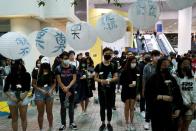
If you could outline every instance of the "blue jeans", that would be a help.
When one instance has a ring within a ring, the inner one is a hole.
[[[35,102],[36,100],[41,101],[50,101],[54,99],[54,95],[50,96],[45,96],[41,91],[37,90],[35,90]],[[44,89],[46,91],[48,91],[52,88],[49,86],[41,88]]]
[[[22,105],[28,105],[29,102],[30,104],[30,100],[26,97],[22,102]],[[17,103],[13,101],[12,101],[10,98],[7,102],[8,105],[13,105],[11,106],[16,105],[17,105]],[[10,92],[10,95],[14,97],[16,97],[15,94],[15,92]],[[21,92],[21,94],[22,94],[22,93]]]

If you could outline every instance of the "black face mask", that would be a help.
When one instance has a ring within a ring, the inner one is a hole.
[[[46,63],[43,63],[42,66],[43,69],[49,69],[50,65]]]
[[[183,71],[188,72],[192,69],[191,68],[190,66],[184,66],[182,69]]]
[[[111,55],[104,55],[104,59],[107,61],[111,59]]]
[[[163,68],[162,70],[161,68],[161,73],[167,74],[168,72],[169,74],[169,68]]]

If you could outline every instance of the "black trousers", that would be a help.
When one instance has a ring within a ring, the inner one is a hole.
[[[145,98],[143,97],[141,97],[140,102],[140,109],[141,113],[143,111],[145,111]],[[142,96],[141,93],[140,96]]]
[[[61,123],[62,125],[66,125],[66,111],[67,109],[65,107],[65,103],[64,105],[65,100],[66,94],[65,94],[61,92],[59,92],[60,102],[61,106],[60,113],[61,119]],[[69,120],[70,123],[68,124],[72,124],[74,121],[74,96],[75,95],[69,97],[69,108],[68,106],[69,114],[69,118],[70,122]]]
[[[110,121],[111,121],[112,117],[112,104],[113,96],[114,98],[112,91],[115,90],[110,88],[112,87],[99,87],[98,92],[99,101],[100,105],[100,113],[101,121],[105,121],[105,111],[107,111],[107,120]]]
[[[168,117],[159,117],[161,116],[157,114],[157,115],[152,117],[151,121],[152,131],[173,131],[172,128],[172,120],[170,116],[170,118]]]

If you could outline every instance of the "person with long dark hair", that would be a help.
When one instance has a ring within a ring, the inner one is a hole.
[[[177,73],[177,81],[180,87],[181,92],[183,100],[183,107],[181,113],[181,120],[179,126],[179,131],[188,131],[189,126],[193,118],[193,114],[195,110],[196,104],[196,83],[194,79],[193,73],[192,72],[191,59],[185,57],[181,59],[180,59],[178,64]]]
[[[159,59],[157,64],[156,73],[147,81],[146,86],[146,99],[149,104],[149,110],[151,121],[152,131],[177,131],[177,124],[175,125],[171,124],[174,122],[172,120],[178,117],[179,117],[181,106],[182,108],[182,97],[180,91],[180,89],[175,78],[171,75],[168,68],[170,64],[169,60],[166,58],[163,58]]]
[[[14,64],[11,67],[11,71],[6,78],[5,83],[4,91],[5,93],[8,97],[9,98],[8,103],[12,118],[12,125],[13,131],[18,131],[18,117],[19,113],[17,112],[20,112],[20,116],[22,125],[22,130],[25,131],[27,130],[27,110],[28,104],[27,95],[30,89],[31,77],[29,73],[27,72],[25,67],[23,64],[22,60],[16,60]]]
[[[37,58],[35,67],[32,72],[32,76],[36,76],[38,74],[41,63],[41,61],[42,60],[38,59]],[[32,89],[32,95],[31,93],[32,97],[34,94],[35,88]],[[32,77],[32,79],[33,79],[33,78]]]
[[[137,86],[135,86],[139,84],[138,77],[139,79],[139,72],[137,68],[137,62],[135,57],[133,56],[132,56],[127,59],[125,67],[123,71],[122,70],[121,79],[122,87],[121,98],[122,100],[125,104],[124,110],[124,114],[126,122],[126,130],[135,130],[135,128],[133,124],[134,110],[134,109],[136,98],[137,93],[140,93],[138,92],[137,91]]]
[[[43,57],[41,60],[41,64],[38,72],[32,76],[33,80],[32,81],[32,85],[35,89],[35,101],[37,106],[38,114],[38,122],[40,130],[41,131],[43,131],[44,110],[46,109],[47,116],[49,124],[49,131],[52,131],[53,129],[53,115],[52,111],[53,105],[53,97],[54,99],[53,92],[54,88],[55,90],[56,81],[54,73],[51,71],[50,62],[49,58],[47,57]]]
[[[89,101],[89,98],[92,97],[92,90],[90,89],[89,82],[90,82],[89,79],[89,74],[87,68],[87,62],[86,58],[83,57],[80,62],[79,67],[78,74],[80,79],[79,90],[79,96],[80,104],[82,108],[82,115],[86,115],[88,113],[86,113]]]

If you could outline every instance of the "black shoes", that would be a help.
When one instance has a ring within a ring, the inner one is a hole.
[[[104,124],[102,124],[99,129],[99,131],[105,131],[106,127],[106,125]],[[108,131],[113,131],[113,126],[112,128],[111,124],[107,124],[107,127]]]
[[[102,124],[99,129],[99,131],[104,131],[106,129],[106,125],[104,124]]]
[[[59,129],[59,131],[65,130],[66,129],[65,125],[61,125]]]
[[[107,127],[108,131],[113,131],[113,126],[112,128],[111,124],[107,124]]]

